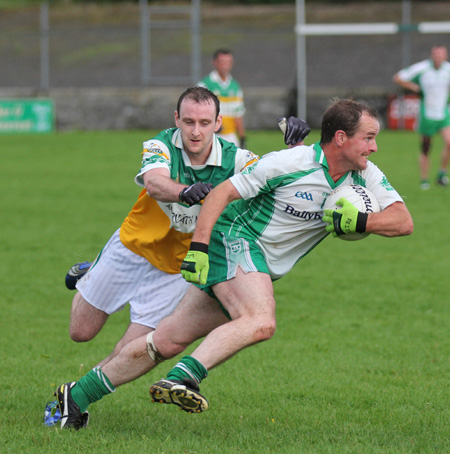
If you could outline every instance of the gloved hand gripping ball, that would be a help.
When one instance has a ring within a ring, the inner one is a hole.
[[[380,211],[379,203],[373,193],[368,189],[360,185],[352,183],[353,184],[340,185],[329,194],[324,202],[323,211],[324,209],[323,221],[328,224],[325,228],[335,236],[343,240],[351,241],[360,240],[371,234],[365,230],[369,213],[376,213]]]
[[[343,208],[336,210],[329,209],[324,211],[323,221],[328,224],[326,227],[326,231],[332,233],[334,237],[346,234],[359,233],[365,233],[366,228],[368,213],[362,213],[350,202],[346,198],[341,198],[335,204]]]

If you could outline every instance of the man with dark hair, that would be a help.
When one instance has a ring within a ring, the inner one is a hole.
[[[372,109],[352,100],[335,101],[324,116],[321,141],[311,146],[299,146],[270,153],[219,185],[208,194],[202,207],[189,251],[182,265],[181,272],[186,279],[193,283],[173,313],[158,324],[156,330],[129,343],[101,371],[102,376],[111,386],[111,390],[138,377],[152,369],[162,361],[180,353],[194,341],[206,336],[192,354],[181,359],[165,378],[150,386],[150,394],[155,402],[173,404],[190,413],[208,409],[208,401],[200,394],[198,384],[208,375],[208,370],[222,363],[244,348],[271,337],[276,329],[275,304],[272,281],[285,275],[294,265],[331,232],[339,235],[362,231],[390,237],[412,234],[413,223],[407,207],[380,170],[367,159],[371,154],[377,151],[376,138],[380,128],[378,118]],[[342,209],[322,211],[327,194],[337,187],[351,183],[363,184],[377,197],[382,212],[365,215],[341,198]],[[85,377],[77,383],[81,388],[74,397],[78,405],[87,405],[98,400],[107,393],[90,386]],[[70,417],[74,420],[82,416],[78,407],[72,406]],[[75,382],[63,386],[75,388]]]
[[[61,427],[78,429],[87,425],[88,417],[86,409],[90,402],[114,391],[116,385],[103,370],[134,339],[146,336],[154,330],[161,319],[172,312],[190,286],[180,275],[181,262],[187,253],[202,201],[213,187],[257,161],[259,157],[250,151],[240,148],[216,136],[215,132],[220,128],[222,120],[217,97],[204,87],[191,87],[181,94],[174,114],[176,127],[166,129],[144,144],[141,168],[134,181],[143,188],[137,201],[120,228],[115,232],[82,279],[75,284],[78,291],[73,300],[69,335],[77,342],[89,341],[97,335],[111,314],[122,310],[128,302],[130,306],[130,324],[111,354],[77,382],[62,385],[55,391],[61,414]],[[302,141],[309,131],[308,125],[301,120],[291,117],[286,124],[285,141]],[[125,350],[120,368],[126,370],[128,360]],[[141,372],[137,369],[132,371],[135,379]],[[57,407],[54,401],[49,411]]]
[[[241,173],[233,176],[210,192],[201,210],[189,251],[181,268],[184,277],[197,285],[190,288],[173,314],[161,321],[151,338],[152,350],[160,358],[169,358],[179,353],[201,334],[193,321],[207,318],[210,332],[191,355],[183,357],[168,374],[166,378],[151,385],[150,392],[155,402],[175,404],[188,412],[200,412],[208,409],[208,401],[200,394],[198,385],[208,375],[208,370],[221,364],[244,348],[272,337],[276,328],[275,303],[272,281],[282,277],[331,232],[336,235],[367,232],[389,237],[408,235],[413,231],[412,219],[401,197],[388,182],[384,174],[367,159],[377,150],[376,137],[380,129],[379,121],[375,110],[352,100],[336,100],[323,115],[321,141],[311,146],[301,146],[268,154]],[[329,193],[335,188],[352,183],[366,186],[376,197],[382,211],[378,213],[361,213],[348,201],[341,199],[336,203],[343,208],[323,211],[323,205]]]

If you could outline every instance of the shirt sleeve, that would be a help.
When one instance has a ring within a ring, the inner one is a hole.
[[[412,65],[399,71],[398,76],[403,80],[410,82],[412,81],[426,69],[429,65],[428,61],[424,60],[426,61],[419,62]]]
[[[241,172],[231,177],[230,180],[243,199],[248,199],[254,197],[259,194],[269,192],[274,189],[272,182],[275,177],[285,174],[287,170],[284,166],[289,165],[289,160],[282,156],[282,152],[273,152],[267,154],[262,158],[247,167]],[[289,152],[291,150],[284,150]]]
[[[170,172],[171,163],[170,156],[170,152],[167,146],[160,140],[151,139],[143,144],[142,162],[140,171],[135,178],[135,183],[140,186],[144,187],[143,174],[150,170],[158,168],[166,168]]]
[[[260,159],[259,156],[249,150],[238,148],[236,153],[235,162],[235,169],[234,173],[236,174],[242,171],[256,162]]]

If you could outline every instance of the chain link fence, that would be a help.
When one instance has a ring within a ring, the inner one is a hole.
[[[295,4],[223,7],[194,0],[184,5],[142,8],[143,2],[135,3],[67,5],[48,7],[48,22],[42,7],[2,10],[0,16],[0,89],[28,89],[45,96],[47,90],[65,89],[185,87],[196,83],[199,78],[211,70],[211,55],[219,47],[229,47],[235,54],[234,77],[242,84],[246,98],[258,98],[257,109],[270,111],[270,105],[264,106],[264,99],[272,88],[283,92],[284,114],[296,114],[296,67]],[[387,95],[398,90],[392,81],[392,75],[402,67],[402,34],[371,36],[310,36],[306,40],[308,116],[320,116],[324,103],[315,101],[336,96],[377,97],[380,111],[386,110]],[[345,8],[340,4],[328,4],[306,0],[306,23],[402,22],[401,2],[368,2]],[[450,48],[450,34],[423,35],[410,32],[409,37],[412,62],[427,58],[432,45],[443,44]],[[449,2],[413,2],[412,22],[444,20],[450,16]],[[42,49],[48,44],[48,55],[43,57]],[[247,116],[251,116],[252,108],[250,104]],[[148,36],[143,36],[143,30],[147,30]]]
[[[136,87],[144,85],[188,85],[209,71],[212,52],[218,47],[229,47],[234,51],[236,62],[234,73],[244,86],[293,86],[295,79],[295,4],[277,6],[217,7],[202,4],[198,0],[183,6],[149,6],[143,10],[142,3],[92,4],[48,7],[48,22],[40,6],[25,9],[3,10],[0,16],[0,59],[2,63],[0,74],[0,87],[60,88],[65,87]],[[389,85],[391,77],[401,66],[402,42],[400,35],[387,36],[316,36],[307,38],[308,87],[337,87],[349,89],[363,87],[385,87]],[[307,22],[333,22],[382,21],[401,22],[401,2],[383,2],[376,14],[370,5],[353,5],[345,15],[342,7],[307,2]],[[427,57],[431,46],[436,43],[450,44],[450,35],[421,35],[411,33],[411,43],[413,61]],[[441,20],[446,8],[449,15],[450,8],[446,2],[428,2],[427,15],[422,11],[423,5],[414,6],[413,12],[421,20]],[[45,73],[46,58],[42,56],[48,47],[48,74]],[[149,26],[147,37],[143,35],[145,22]]]

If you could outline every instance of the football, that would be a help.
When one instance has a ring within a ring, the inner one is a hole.
[[[335,210],[342,207],[336,205],[336,202],[341,198],[345,198],[350,202],[360,211],[365,213],[374,212],[379,212],[380,208],[377,200],[373,194],[365,187],[355,184],[341,186],[332,191],[326,199],[324,205],[324,209],[331,209]],[[348,241],[353,241],[360,240],[367,237],[370,233],[365,232],[363,233],[356,233],[337,236],[339,238]]]

